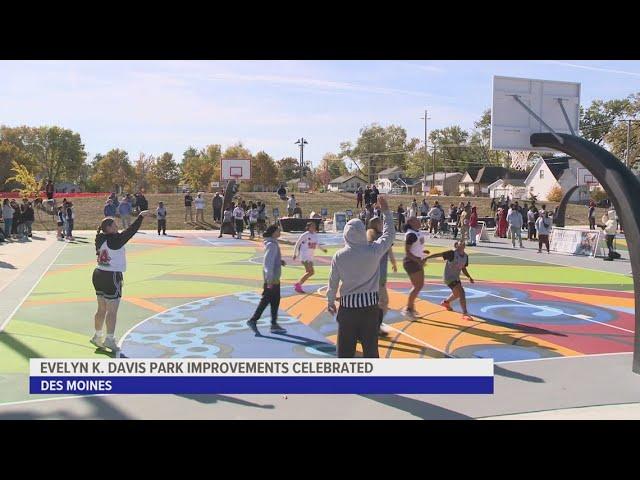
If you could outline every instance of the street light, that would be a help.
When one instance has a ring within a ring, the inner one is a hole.
[[[424,120],[424,146],[425,154],[424,165],[423,178],[426,185],[426,165],[428,154],[428,138],[427,131],[428,133],[427,124],[427,120],[431,119],[428,115],[428,112],[425,108],[424,117],[419,117]],[[434,177],[432,180],[432,188],[434,184],[435,172],[435,165],[434,167]]]
[[[308,143],[303,137],[294,143],[300,146],[300,182],[302,182],[303,181],[304,165],[303,153],[304,149],[304,145],[308,144]]]

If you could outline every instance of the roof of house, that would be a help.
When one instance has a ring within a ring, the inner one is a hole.
[[[459,172],[435,172],[435,181],[440,181],[445,179],[446,178],[451,178],[456,175],[461,177],[463,174]],[[426,177],[422,177],[421,176],[420,181],[425,181],[430,182],[433,178],[434,174],[427,174]]]
[[[468,173],[471,178],[471,179],[475,179],[478,173],[481,169],[480,167],[468,167],[470,168],[466,169],[463,175],[464,177],[464,174]]]
[[[504,178],[508,171],[505,167],[497,166],[487,166],[480,168],[475,178],[474,183],[483,184],[488,184],[492,183],[498,179]]]
[[[357,175],[351,174],[347,174],[341,176],[334,179],[329,182],[331,184],[341,184],[346,182],[352,179],[352,178],[356,178],[360,180],[364,183],[366,183],[366,180],[361,177]]]
[[[543,160],[547,165],[553,175],[558,180],[565,170],[569,168],[569,161],[572,157],[564,156],[554,157],[543,159]]]
[[[389,174],[402,172],[404,171],[401,167],[395,166],[394,167],[390,167],[379,172],[378,171],[378,175],[389,175]]]

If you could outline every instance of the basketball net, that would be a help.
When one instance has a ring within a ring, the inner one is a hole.
[[[529,156],[531,152],[527,151],[509,151],[510,156],[511,160],[511,167],[515,170],[523,171],[527,170],[528,166],[528,162]]]

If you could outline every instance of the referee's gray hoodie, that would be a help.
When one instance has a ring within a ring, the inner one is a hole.
[[[383,232],[380,238],[371,243],[367,242],[365,225],[358,219],[351,219],[345,226],[344,233],[345,247],[336,252],[332,258],[327,295],[328,304],[332,305],[335,301],[338,288],[340,281],[340,306],[348,308],[359,308],[378,304],[379,280],[379,264],[382,257],[387,253],[393,242],[395,234],[392,215],[389,209],[383,212]]]

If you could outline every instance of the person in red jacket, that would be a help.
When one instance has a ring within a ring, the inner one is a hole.
[[[469,236],[469,241],[468,246],[476,246],[476,241],[478,222],[477,208],[474,205],[471,209],[471,214],[469,220],[469,225],[470,229]]]

